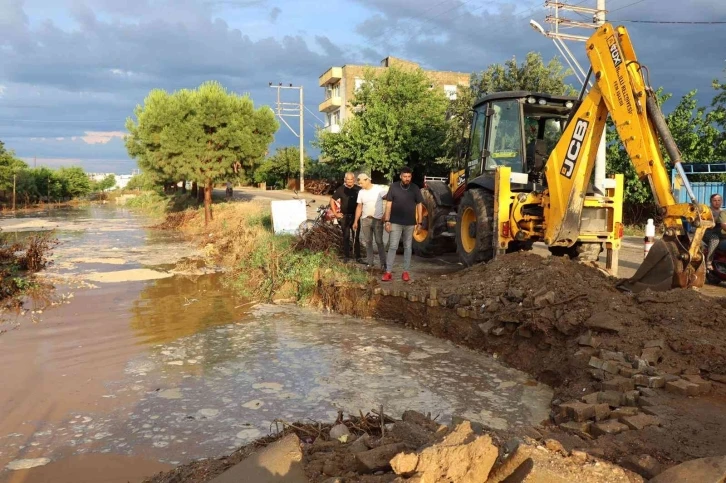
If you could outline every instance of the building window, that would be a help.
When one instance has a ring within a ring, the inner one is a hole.
[[[457,86],[455,85],[444,85],[444,89],[445,93],[450,100],[455,100],[457,97]]]
[[[331,125],[340,125],[340,111],[339,109],[331,113]]]
[[[326,100],[331,98],[332,97],[340,97],[340,84],[339,82],[331,86],[327,86],[325,89],[325,98]]]

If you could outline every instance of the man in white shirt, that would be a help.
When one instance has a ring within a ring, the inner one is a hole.
[[[374,234],[381,265],[381,269],[385,270],[386,266],[386,260],[385,247],[383,241],[383,226],[382,219],[384,212],[384,202],[383,198],[388,191],[387,187],[383,187],[378,185],[374,185],[367,174],[361,173],[358,177],[358,182],[362,189],[358,192],[357,205],[353,227],[356,231],[360,222],[361,232],[361,244],[366,248],[367,264],[367,268],[373,268],[374,264],[373,238]]]

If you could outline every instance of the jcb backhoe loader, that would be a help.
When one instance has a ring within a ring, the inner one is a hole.
[[[415,246],[419,253],[435,251],[452,231],[460,259],[467,265],[489,260],[508,251],[528,248],[536,241],[543,241],[554,254],[594,259],[606,248],[608,269],[615,265],[622,234],[622,208],[623,176],[619,173],[607,181],[605,196],[593,196],[588,190],[598,146],[609,114],[640,179],[647,179],[663,216],[664,232],[633,277],[619,284],[622,289],[638,292],[645,289],[666,290],[675,287],[700,287],[704,284],[705,268],[700,246],[704,231],[713,225],[712,215],[707,206],[698,203],[681,166],[681,156],[644,74],[648,70],[638,62],[627,29],[606,23],[598,28],[585,44],[591,67],[579,98],[572,98],[529,92],[508,92],[489,95],[476,103],[470,130],[470,141],[463,172],[452,174],[448,184],[443,180],[427,180],[424,195],[427,213],[424,228],[416,235]],[[690,203],[676,204],[660,147],[665,149],[691,199]],[[684,226],[684,220],[696,228],[690,238]],[[585,94],[586,87],[594,74],[594,86]]]

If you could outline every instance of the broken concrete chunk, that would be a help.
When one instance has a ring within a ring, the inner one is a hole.
[[[594,357],[591,357],[589,362],[588,365],[593,368],[598,369],[602,369],[604,362],[603,360],[593,356]]]
[[[595,393],[591,393],[586,395],[581,398],[582,402],[589,404],[596,404],[599,402],[598,398],[598,394],[597,392]]]
[[[666,345],[665,346],[665,341],[662,339],[655,339],[657,340],[653,340],[647,341],[645,342],[644,347],[645,349],[650,348],[656,348],[665,349]]]
[[[372,448],[368,445],[370,438],[369,434],[364,434],[358,438],[348,446],[348,451],[354,454],[364,452]]]
[[[549,291],[544,294],[534,297],[534,305],[537,307],[543,307],[546,305],[550,304],[550,305],[555,303],[555,294],[553,291]]]
[[[624,393],[624,397],[623,398],[625,406],[629,406],[633,407],[638,405],[639,400],[640,396],[639,391],[635,390],[631,390]]]
[[[346,425],[342,424],[338,424],[332,427],[329,434],[331,439],[338,439],[343,436],[350,436],[350,432]]]
[[[492,329],[496,326],[496,323],[492,321],[488,321],[478,325],[479,329],[486,335],[488,335]]]
[[[629,429],[627,425],[611,419],[610,420],[594,423],[591,428],[592,434],[597,437],[608,434],[618,434]]]
[[[615,375],[619,374],[620,370],[620,366],[618,363],[611,361],[608,360],[603,362],[602,366],[602,370],[608,373]]]
[[[696,384],[699,388],[699,394],[706,394],[710,392],[713,383],[707,381],[703,379],[698,375],[684,375],[681,377],[691,383]]]
[[[589,440],[593,439],[590,433],[590,429],[592,424],[591,422],[579,422],[570,421],[558,426],[565,431],[576,435],[584,439]]]
[[[304,483],[308,481],[303,467],[303,456],[298,435],[290,434],[267,447],[259,453],[255,453],[211,480],[211,483],[235,483],[242,481],[270,482],[275,481],[294,483]],[[283,479],[273,479],[272,475],[285,475]]]
[[[622,392],[633,390],[635,387],[632,379],[627,378],[620,376],[616,376],[611,379],[605,381],[601,384],[604,390],[610,390]]]
[[[645,349],[644,349],[641,355],[641,359],[646,361],[649,365],[654,366],[661,362],[662,358],[662,350],[658,347],[650,347]]]
[[[595,330],[618,333],[623,327],[606,312],[602,312],[593,315],[584,322],[585,327]]]
[[[624,407],[618,408],[611,413],[611,417],[618,420],[622,417],[627,416],[634,416],[640,413],[638,407],[628,407]]]
[[[648,387],[651,388],[664,388],[666,382],[664,378],[660,376],[652,376],[648,378]]]
[[[633,376],[633,379],[635,386],[642,386],[647,387],[649,383],[649,377],[645,375],[641,374],[637,374]]]
[[[726,456],[719,456],[690,460],[671,468],[659,474],[649,482],[651,483],[693,482],[704,483],[718,483],[723,482],[726,478]]]
[[[396,439],[417,448],[431,443],[437,433],[431,432],[416,424],[404,421],[398,421],[394,423],[391,433]]]
[[[618,419],[620,422],[626,425],[633,430],[640,430],[648,426],[661,426],[661,420],[655,416],[641,413],[633,416],[624,416]]]
[[[662,466],[656,459],[649,455],[645,454],[638,455],[640,456],[632,455],[625,458],[621,465],[625,468],[635,472],[648,479],[654,478],[657,475],[662,472]]]
[[[587,333],[580,336],[577,343],[581,346],[596,348],[600,345],[600,339],[593,337],[592,333],[589,330]]]
[[[610,416],[611,412],[609,404],[602,403],[604,404],[598,404],[594,405],[594,413],[595,413],[594,417],[595,421],[601,421],[606,419]]]
[[[600,357],[605,360],[623,363],[623,364],[627,363],[624,354],[621,352],[616,352],[603,349],[600,353]]]
[[[461,424],[440,443],[427,447],[419,453],[398,454],[391,461],[391,465],[395,473],[423,481],[454,481],[464,483],[473,483],[487,480],[488,475],[498,456],[498,448],[492,444],[491,436],[477,436],[473,433],[468,421]]]
[[[632,378],[639,374],[640,370],[630,367],[625,367],[621,365],[619,374],[623,376],[623,377],[627,377]]]
[[[420,426],[430,431],[435,432],[440,429],[441,425],[434,421],[430,418],[423,414],[417,411],[411,410],[406,410],[402,415],[402,420],[406,422],[415,424]]]
[[[613,407],[618,407],[623,405],[624,399],[623,394],[618,391],[607,390],[598,392],[598,402],[602,403],[606,403]]]
[[[683,379],[675,381],[667,382],[665,388],[666,386],[666,391],[685,396],[696,396],[699,394],[700,390],[698,385],[689,382]]]
[[[406,443],[396,443],[381,446],[364,452],[358,453],[355,456],[358,463],[358,471],[361,473],[372,473],[381,470],[387,470],[390,466],[391,459],[399,453],[406,449]]]
[[[583,422],[595,417],[595,405],[591,404],[588,404],[576,401],[572,401],[570,402],[564,403],[559,406],[560,413],[564,412],[569,418],[577,422]]]

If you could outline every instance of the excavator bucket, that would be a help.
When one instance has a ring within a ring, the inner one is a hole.
[[[695,266],[683,262],[676,241],[659,239],[654,243],[640,267],[632,277],[619,283],[617,288],[634,293],[638,293],[648,289],[652,291],[665,291],[676,288],[702,287],[705,280],[705,268],[702,261]]]

